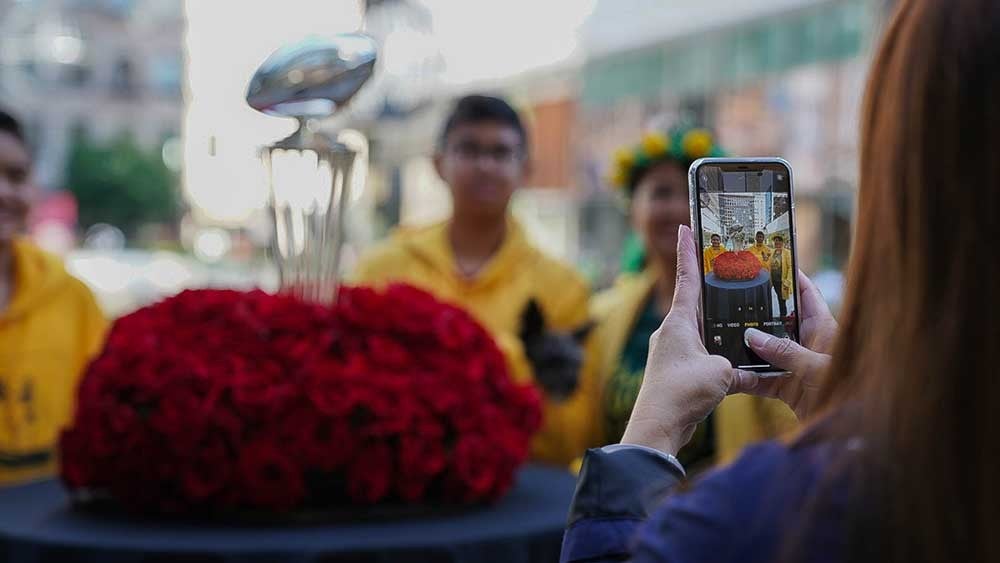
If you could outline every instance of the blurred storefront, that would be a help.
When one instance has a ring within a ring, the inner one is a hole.
[[[578,154],[583,190],[591,195],[581,234],[581,248],[600,249],[593,254],[606,257],[599,282],[608,280],[616,267],[614,231],[601,224],[625,221],[620,210],[601,193],[609,154],[617,147],[634,141],[646,129],[670,126],[679,121],[708,125],[718,133],[722,145],[733,155],[750,156],[780,155],[790,161],[796,174],[798,242],[802,268],[809,272],[838,271],[844,263],[849,247],[853,198],[857,183],[857,137],[858,115],[870,44],[882,3],[871,0],[841,0],[820,2],[763,2],[760,12],[736,22],[728,11],[702,18],[699,29],[685,29],[675,35],[637,47],[609,49],[588,58],[581,71]]]

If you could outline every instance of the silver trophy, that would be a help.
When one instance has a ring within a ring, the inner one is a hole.
[[[314,130],[313,123],[343,109],[373,73],[377,50],[374,40],[362,34],[352,33],[325,39],[312,38],[276,50],[258,69],[250,82],[246,99],[252,108],[270,115],[295,118],[300,126],[292,135],[262,149],[261,156],[267,171],[269,186],[269,206],[273,220],[272,254],[279,273],[281,291],[318,303],[332,303],[336,298],[342,249],[346,234],[346,212],[350,201],[351,175],[356,153],[330,136]]]

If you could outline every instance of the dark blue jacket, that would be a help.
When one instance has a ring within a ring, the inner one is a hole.
[[[749,449],[733,464],[711,472],[689,486],[683,483],[683,472],[662,455],[638,448],[621,448],[611,451],[598,449],[587,451],[564,538],[561,562],[658,561],[710,563],[715,562],[763,563],[781,560],[786,549],[795,549],[800,561],[841,562],[844,552],[843,518],[846,507],[844,483],[825,484],[822,474],[832,456],[829,446],[790,446],[772,441]],[[818,491],[822,491],[823,502],[809,502]]]

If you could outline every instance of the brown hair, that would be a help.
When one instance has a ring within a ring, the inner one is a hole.
[[[859,408],[859,416],[843,417],[820,432],[828,438],[860,437],[864,442],[851,468],[855,490],[847,522],[850,560],[917,563],[924,561],[1000,561],[1000,536],[995,529],[1000,520],[1000,376],[997,365],[1000,336],[1000,259],[982,242],[1000,227],[1000,23],[1000,3],[995,0],[901,0],[871,68],[863,114],[858,221],[839,338],[836,345],[823,400],[828,409]]]

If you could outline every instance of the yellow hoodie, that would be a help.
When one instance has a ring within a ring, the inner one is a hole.
[[[557,330],[571,330],[587,322],[589,289],[584,279],[570,267],[547,256],[530,244],[518,223],[511,219],[505,240],[497,253],[476,277],[469,279],[459,273],[447,234],[447,225],[443,223],[424,228],[401,231],[363,256],[354,276],[354,283],[382,286],[394,282],[406,282],[431,292],[441,299],[463,307],[490,331],[505,354],[513,377],[520,381],[531,381],[533,376],[519,337],[521,316],[530,298],[536,298],[550,327]],[[582,454],[587,444],[586,416],[588,411],[587,402],[594,392],[586,386],[593,378],[581,375],[581,385],[574,394],[563,402],[547,402],[544,406],[544,425],[534,439],[532,453],[534,459],[556,464],[566,464]],[[590,368],[585,362],[584,373]]]
[[[60,430],[71,419],[78,380],[87,363],[103,343],[106,322],[87,287],[68,274],[59,260],[25,241],[18,241],[13,244],[14,285],[10,305],[0,313],[0,485],[46,476],[54,470],[56,446]]]
[[[773,249],[762,243],[755,243],[747,250],[750,252],[760,261],[762,268],[768,268]]]

